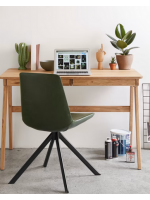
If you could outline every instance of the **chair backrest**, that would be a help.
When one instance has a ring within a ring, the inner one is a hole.
[[[72,119],[67,102],[63,87],[61,80],[61,79],[58,75],[50,74],[25,73],[20,73],[20,82],[21,94],[22,114],[22,118],[24,123],[29,126],[36,129],[46,131],[57,131],[66,130],[71,123],[72,123]]]

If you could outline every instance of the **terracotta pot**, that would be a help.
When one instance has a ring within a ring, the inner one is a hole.
[[[115,70],[116,69],[116,65],[118,64],[115,63],[109,63],[111,70]]]
[[[119,70],[130,70],[131,68],[131,67],[133,60],[133,55],[131,54],[127,55],[116,55],[116,58],[118,65]]]

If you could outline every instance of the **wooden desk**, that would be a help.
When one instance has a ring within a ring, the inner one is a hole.
[[[91,76],[61,76],[62,82],[64,86],[130,86],[130,106],[69,106],[71,112],[129,112],[130,119],[129,120],[129,129],[132,133],[133,125],[133,97],[135,92],[135,110],[136,132],[137,157],[138,165],[138,169],[141,169],[141,153],[140,140],[139,117],[139,108],[138,91],[139,81],[142,77],[138,72],[133,69],[129,70],[112,70],[106,69],[102,70],[92,69],[91,72]],[[0,77],[0,79],[3,79],[3,101],[2,124],[2,129],[1,152],[1,165],[0,169],[4,171],[5,165],[5,151],[6,129],[6,125],[7,103],[7,89],[8,91],[8,100],[9,122],[9,149],[13,149],[12,132],[12,112],[21,112],[21,106],[12,106],[12,86],[20,86],[20,81],[19,76],[20,72],[39,73],[44,73],[48,74],[54,72],[48,72],[41,69],[35,71],[27,70],[19,70],[15,68],[11,68],[4,72]],[[131,133],[131,146],[132,144],[132,135]]]

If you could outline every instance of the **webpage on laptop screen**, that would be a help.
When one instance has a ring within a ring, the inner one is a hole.
[[[57,70],[80,70],[78,71],[83,70],[87,70],[88,68],[88,51],[69,51],[71,52],[67,51],[66,52],[64,51],[57,51],[56,54],[56,64]]]

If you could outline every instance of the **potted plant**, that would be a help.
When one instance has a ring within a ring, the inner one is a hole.
[[[112,57],[111,62],[112,63],[109,63],[111,70],[115,70],[117,64],[116,63],[115,57]]]
[[[112,45],[112,46],[121,51],[123,52],[121,53],[115,53],[120,55],[116,55],[116,57],[119,69],[122,70],[127,70],[131,69],[131,67],[133,59],[133,55],[128,53],[133,49],[136,48],[140,48],[138,47],[126,48],[134,41],[136,34],[137,33],[132,33],[132,30],[131,30],[126,33],[124,28],[122,24],[118,24],[116,27],[115,32],[116,37],[120,39],[118,40],[117,40],[109,35],[106,35],[113,41],[110,41]]]

